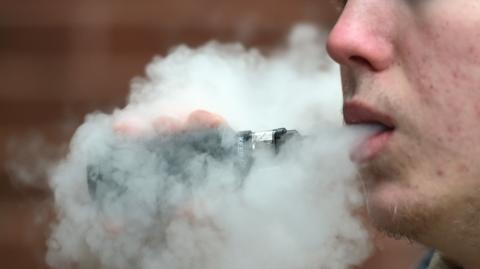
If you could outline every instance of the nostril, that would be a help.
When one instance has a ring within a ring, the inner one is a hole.
[[[349,57],[349,60],[354,63],[364,66],[365,66],[372,70],[375,70],[374,66],[366,59],[364,57],[358,56],[353,56]]]

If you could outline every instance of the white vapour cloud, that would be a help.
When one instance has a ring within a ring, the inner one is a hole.
[[[254,49],[247,49],[239,44],[221,44],[212,42],[196,49],[180,46],[164,57],[157,57],[147,66],[146,77],[134,81],[128,105],[110,115],[95,113],[88,116],[71,141],[69,154],[51,174],[51,186],[54,192],[58,218],[48,243],[48,263],[55,268],[140,268],[259,269],[348,268],[363,261],[369,255],[370,247],[367,233],[351,212],[362,204],[362,198],[353,177],[355,168],[348,159],[348,150],[366,131],[346,129],[341,122],[341,100],[338,70],[328,59],[323,48],[325,35],[311,26],[301,24],[292,31],[287,46],[269,55],[265,55]],[[215,158],[207,154],[197,154],[166,145],[166,135],[155,133],[151,121],[161,114],[182,118],[190,111],[201,108],[223,115],[233,130],[261,130],[282,127],[298,130],[309,137],[302,143],[289,143],[277,156],[259,155],[240,187],[231,157]],[[87,166],[92,164],[102,170],[116,185],[96,186],[101,198],[91,195],[87,181]],[[114,132],[112,127],[116,122],[133,120],[144,129],[141,137],[127,138]],[[172,173],[169,158],[173,152],[180,163],[181,174]]]

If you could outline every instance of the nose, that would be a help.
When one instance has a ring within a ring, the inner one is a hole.
[[[349,67],[356,66],[366,67],[374,71],[381,71],[387,69],[394,61],[392,38],[393,31],[392,27],[393,23],[392,21],[393,17],[388,18],[388,6],[377,1],[377,5],[369,4],[365,4],[367,1],[359,1],[351,0],[346,6],[336,24],[330,33],[327,43],[327,51],[332,58],[341,65]]]

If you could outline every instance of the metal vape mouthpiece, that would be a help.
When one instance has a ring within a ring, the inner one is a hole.
[[[238,141],[238,151],[241,152],[247,149],[253,151],[260,147],[261,148],[269,147],[275,151],[275,153],[278,153],[280,146],[293,137],[300,137],[299,133],[295,130],[288,130],[284,128],[275,129],[266,131],[255,132],[249,131],[244,131],[237,133]]]
[[[293,138],[301,138],[300,134],[295,130],[288,130],[283,128],[257,132],[251,131],[242,131],[236,133],[230,129],[209,129],[196,131],[189,133],[161,136],[143,141],[134,141],[132,147],[127,147],[123,145],[113,145],[107,153],[87,164],[87,180],[90,196],[97,201],[104,199],[107,194],[111,197],[120,195],[128,190],[128,179],[138,171],[128,171],[129,168],[115,162],[118,154],[137,154],[124,149],[129,148],[138,148],[158,159],[159,165],[163,168],[162,172],[184,181],[186,185],[201,184],[201,178],[206,176],[207,163],[204,164],[204,171],[195,171],[194,175],[186,167],[190,161],[199,156],[206,156],[220,162],[233,162],[234,173],[238,179],[238,185],[242,184],[254,161],[255,151],[266,151],[272,153],[272,157],[278,153],[282,145]],[[195,181],[190,180],[195,177]]]

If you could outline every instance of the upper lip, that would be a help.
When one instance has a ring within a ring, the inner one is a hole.
[[[345,123],[349,125],[354,124],[380,124],[389,129],[394,129],[395,127],[393,120],[390,116],[382,112],[375,109],[367,104],[360,101],[349,101],[344,104],[343,108],[343,112]]]

